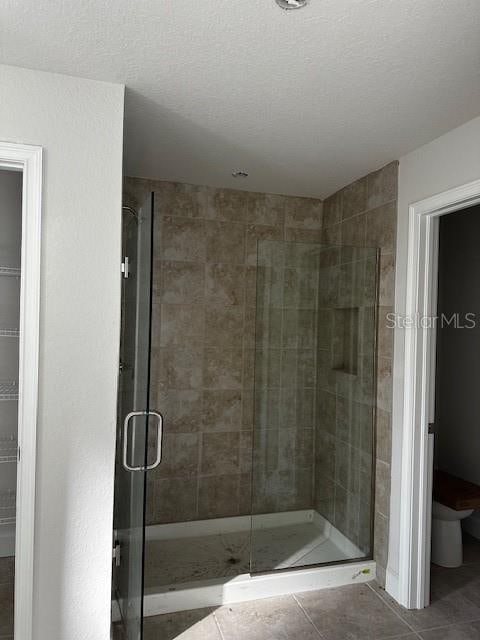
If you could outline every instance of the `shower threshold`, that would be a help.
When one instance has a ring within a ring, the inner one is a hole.
[[[146,532],[144,615],[149,616],[178,611],[239,602],[368,581],[375,578],[375,563],[371,560],[362,560],[363,552],[314,509],[290,512],[225,518],[148,526]]]

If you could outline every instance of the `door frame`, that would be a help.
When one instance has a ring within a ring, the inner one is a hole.
[[[15,609],[14,613],[15,637],[24,640],[31,640],[33,636],[33,599],[35,508],[36,431],[37,427],[39,345],[40,281],[42,192],[42,148],[38,146],[12,143],[0,141],[0,169],[22,171],[22,234],[21,257],[19,368],[18,435],[19,459],[17,467],[16,522],[15,541]]]
[[[403,385],[403,414],[400,479],[400,522],[398,583],[395,590],[395,598],[407,608],[418,609],[428,606],[430,599],[430,566],[431,518],[433,479],[433,435],[429,433],[429,424],[434,421],[435,375],[435,358],[436,354],[435,333],[422,318],[430,318],[436,314],[438,273],[438,233],[440,216],[480,204],[480,179],[413,203],[409,207],[405,319],[413,324],[405,329],[405,355],[402,373]]]

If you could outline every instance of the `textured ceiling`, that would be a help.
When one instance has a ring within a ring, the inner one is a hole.
[[[311,0],[307,7],[298,11],[281,11],[273,0],[4,0],[0,4],[0,62],[127,84],[125,171],[132,175],[288,194],[324,197],[347,183],[480,114],[480,0]],[[247,180],[236,180],[229,175],[236,168],[250,172]]]

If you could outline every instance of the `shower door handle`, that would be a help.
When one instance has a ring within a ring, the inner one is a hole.
[[[123,466],[126,470],[131,472],[138,471],[147,471],[156,468],[161,463],[162,457],[163,425],[163,418],[161,414],[155,411],[135,411],[128,413],[124,420],[123,429],[123,451],[122,462]],[[156,458],[152,464],[143,466],[133,466],[128,463],[128,436],[129,426],[131,419],[139,416],[152,416],[156,418],[157,436]]]

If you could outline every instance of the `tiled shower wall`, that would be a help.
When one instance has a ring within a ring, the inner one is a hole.
[[[255,382],[255,412],[253,482],[253,513],[268,513],[313,508],[314,481],[316,350],[319,262],[320,246],[314,243],[260,242],[258,249],[258,259]]]
[[[398,171],[398,162],[393,162],[380,170],[370,174],[335,193],[324,201],[322,240],[326,244],[349,245],[359,247],[376,247],[380,249],[379,308],[377,343],[376,410],[376,469],[374,543],[374,556],[377,563],[377,572],[380,582],[384,582],[387,563],[390,489],[392,383],[393,331],[387,327],[387,314],[393,311]],[[341,429],[343,410],[341,400],[331,407],[337,430]]]
[[[164,458],[161,466],[148,476],[147,523],[160,523],[247,514],[251,514],[251,474],[254,395],[253,390],[257,256],[257,240],[319,241],[322,217],[322,202],[315,200],[129,178],[125,182],[125,202],[138,208],[151,190],[155,192],[155,228],[151,405],[161,408],[165,418]],[[306,473],[296,473],[296,457],[290,457],[290,468],[284,468],[286,457],[280,446],[270,461],[270,494],[275,493],[277,485],[294,474],[303,477]],[[311,497],[311,485],[288,502],[288,509],[303,508]],[[278,499],[272,510],[285,510],[286,502]]]
[[[321,251],[319,303],[318,312],[318,353],[315,486],[315,507],[322,515],[361,549],[368,556],[371,551],[371,529],[373,462],[373,439],[372,420],[374,413],[375,337],[376,329],[375,321],[377,250],[363,247],[332,247]]]
[[[393,163],[357,181],[329,197],[322,206],[320,201],[137,179],[125,179],[125,203],[139,206],[150,191],[155,191],[156,224],[155,243],[152,404],[162,408],[166,418],[165,457],[161,467],[148,478],[148,523],[170,522],[250,513],[255,305],[257,239],[286,240],[380,249],[379,324],[377,340],[376,455],[375,552],[380,580],[384,577],[387,558],[391,444],[391,382],[393,331],[386,329],[386,314],[393,310],[397,180],[398,163]],[[299,435],[290,469],[282,468],[286,458],[280,447],[270,445],[271,484],[256,492],[259,511],[305,508],[310,497],[321,511],[329,506],[321,502],[318,478],[313,484],[309,479],[311,464]],[[340,397],[329,397],[325,406],[318,406],[317,425],[329,420],[340,433],[353,406]],[[335,446],[322,448],[317,441],[317,474],[334,464],[333,479],[338,478],[345,452],[336,453]],[[279,478],[289,482],[293,474],[297,480],[297,500],[270,499],[279,488]],[[361,463],[361,457],[348,468],[354,471]],[[353,417],[362,421],[357,410]],[[321,343],[321,329],[316,339]],[[262,478],[254,481],[261,487]]]

